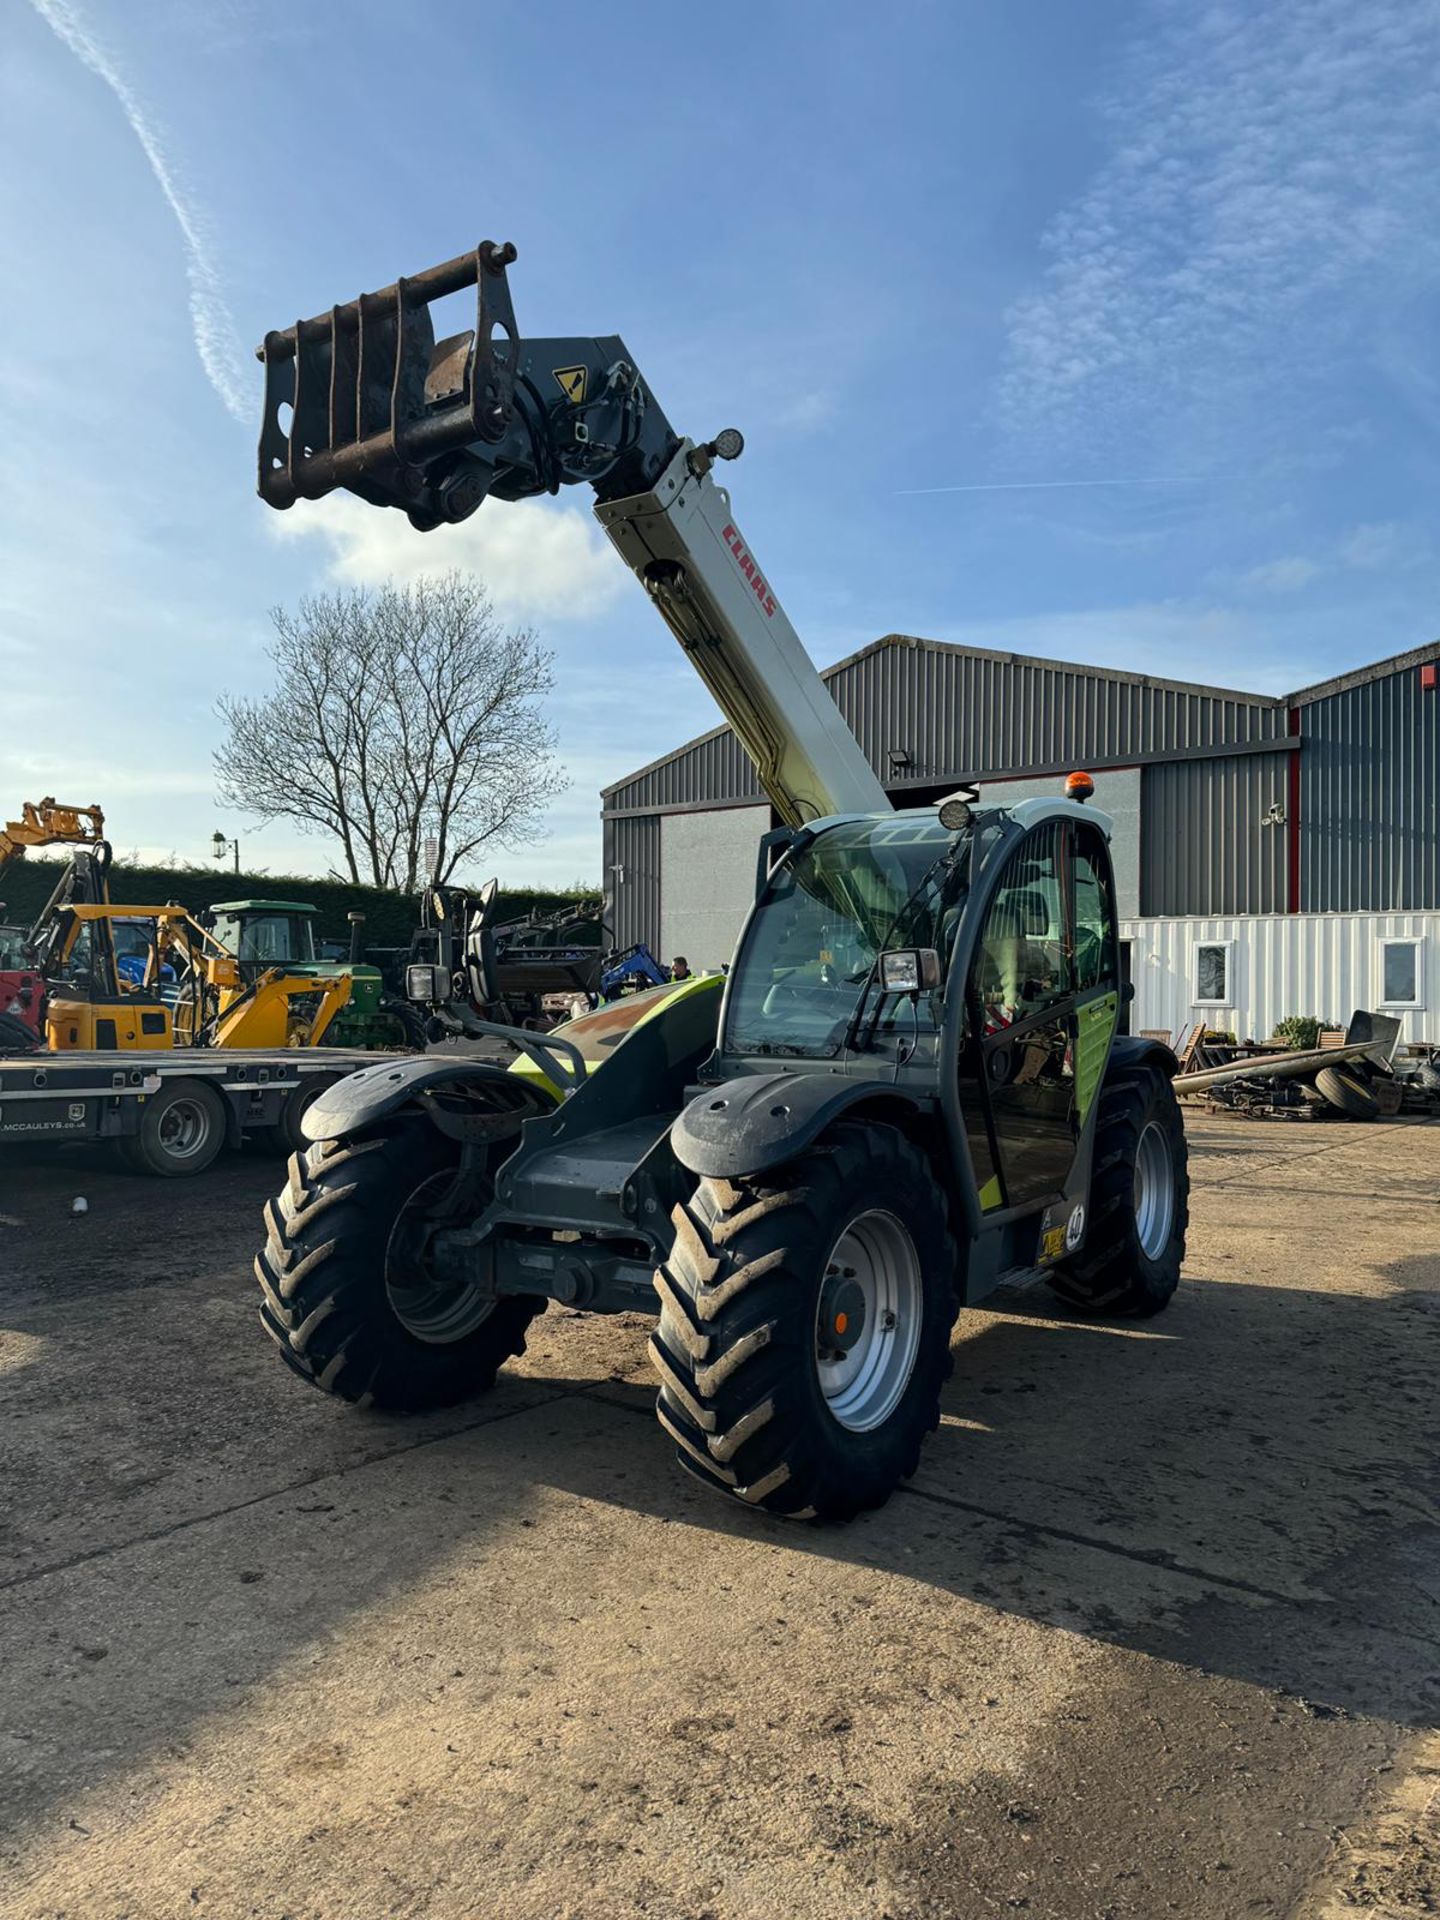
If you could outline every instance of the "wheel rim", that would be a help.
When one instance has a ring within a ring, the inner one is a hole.
[[[1137,1235],[1142,1252],[1150,1259],[1158,1259],[1170,1239],[1174,1210],[1174,1164],[1169,1139],[1162,1125],[1153,1119],[1143,1128],[1137,1149],[1134,1178],[1134,1201]]]
[[[209,1113],[199,1100],[183,1095],[170,1103],[160,1117],[158,1132],[159,1143],[168,1158],[179,1160],[188,1159],[203,1150],[208,1142],[211,1130]]]
[[[919,1257],[912,1238],[900,1220],[889,1212],[869,1210],[851,1221],[830,1252],[816,1315],[815,1348],[817,1374],[829,1413],[848,1432],[872,1432],[891,1416],[908,1386],[919,1348],[923,1313],[923,1291]],[[839,1339],[850,1336],[857,1307],[861,1330],[847,1349],[837,1346],[837,1319]]]
[[[435,1206],[454,1180],[453,1171],[443,1170],[427,1178],[409,1197],[397,1218],[385,1253],[385,1288],[390,1307],[407,1332],[428,1344],[451,1344],[472,1334],[494,1312],[494,1299],[471,1281],[457,1281],[435,1274],[427,1258],[428,1230]]]

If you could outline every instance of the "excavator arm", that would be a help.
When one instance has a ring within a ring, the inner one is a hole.
[[[62,805],[48,796],[39,803],[22,802],[21,817],[0,826],[0,867],[12,858],[22,857],[27,849],[61,843],[96,846],[104,843],[104,814],[98,806],[80,807]]]
[[[421,531],[464,519],[491,496],[512,501],[583,483],[593,488],[601,527],[649,594],[754,762],[763,788],[782,819],[795,827],[829,814],[888,811],[889,800],[810,660],[711,472],[717,460],[737,458],[744,444],[733,428],[700,446],[676,434],[618,336],[520,340],[505,272],[516,250],[488,242],[466,255],[265,337],[266,395],[259,449],[259,492],[277,509],[344,487],[374,505],[400,508]],[[474,286],[475,326],[437,342],[431,304]]]

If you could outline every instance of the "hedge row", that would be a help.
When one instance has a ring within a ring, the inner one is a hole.
[[[193,912],[235,899],[277,899],[313,904],[317,909],[316,938],[350,941],[349,911],[365,912],[364,942],[368,946],[406,946],[419,917],[414,896],[340,881],[303,876],[235,874],[232,868],[156,867],[124,862],[117,854],[110,873],[111,899],[119,904],[156,905],[177,901]],[[29,926],[42,909],[63,869],[64,861],[29,857],[11,862],[0,874],[1,921]],[[593,902],[598,896],[583,890],[501,889],[499,920],[519,918],[533,909],[552,913],[579,901]]]

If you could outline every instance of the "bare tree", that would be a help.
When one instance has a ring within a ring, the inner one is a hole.
[[[338,841],[350,880],[411,891],[432,878],[443,881],[484,848],[509,848],[538,837],[546,803],[568,783],[553,757],[555,737],[539,705],[552,686],[552,657],[528,630],[504,631],[478,581],[456,572],[401,588],[341,591],[303,599],[296,613],[273,610],[275,686],[263,696],[224,695],[217,704],[227,735],[215,758],[219,799],[262,821],[285,820]],[[425,853],[428,840],[438,849],[432,870]]]

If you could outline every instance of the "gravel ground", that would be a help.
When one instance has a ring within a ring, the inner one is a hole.
[[[880,1513],[841,1531],[789,1526],[715,1503],[678,1471],[652,1416],[643,1322],[547,1313],[493,1395],[451,1415],[401,1422],[340,1407],[290,1377],[258,1330],[249,1264],[277,1164],[235,1155],[194,1185],[124,1178],[95,1156],[0,1163],[0,1912],[10,1916],[224,1916],[548,1920],[940,1920],[1410,1915],[1440,1912],[1440,1562],[1436,1479],[1440,1352],[1440,1127],[1259,1124],[1195,1117],[1192,1249],[1177,1302],[1153,1324],[1117,1328],[1059,1317],[1036,1290],[963,1317],[944,1420],[913,1484]]]

